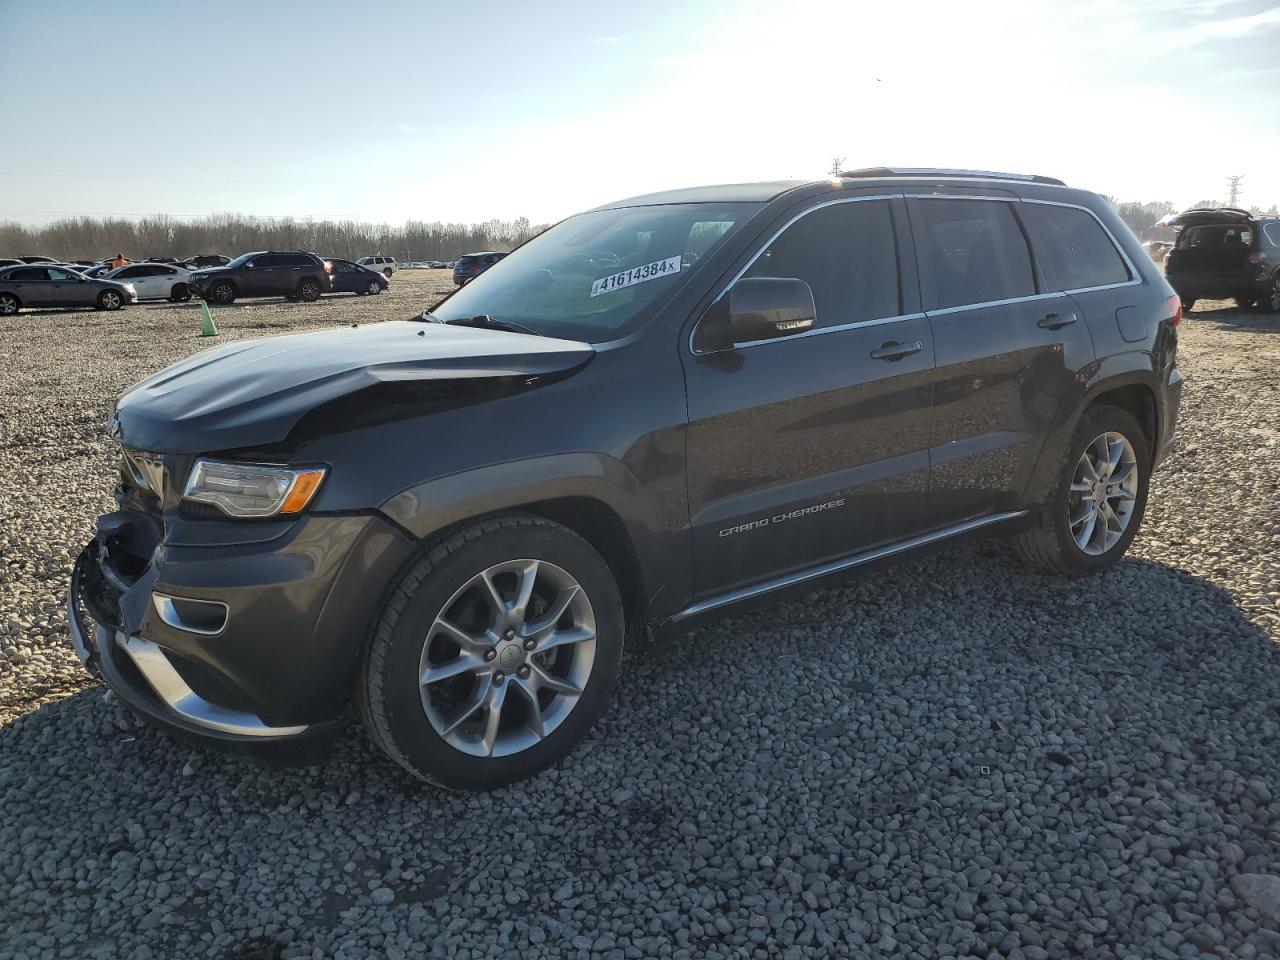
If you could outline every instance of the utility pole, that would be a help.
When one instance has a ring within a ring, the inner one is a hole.
[[[845,163],[846,157],[833,157],[831,162],[830,175],[833,177],[837,177],[841,172]]]
[[[1228,207],[1238,207],[1240,190],[1240,185],[1244,175],[1236,175],[1227,177],[1229,189]]]

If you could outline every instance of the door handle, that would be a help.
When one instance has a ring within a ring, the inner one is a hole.
[[[1073,323],[1077,320],[1077,315],[1073,312],[1064,314],[1050,313],[1037,322],[1039,327],[1051,330],[1055,330]]]
[[[924,345],[919,340],[904,342],[889,341],[870,353],[871,358],[889,361],[894,361],[922,350]]]

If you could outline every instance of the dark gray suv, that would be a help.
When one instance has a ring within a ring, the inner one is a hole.
[[[117,504],[76,564],[69,596],[79,654],[133,707],[165,725],[212,740],[310,759],[353,698],[373,740],[415,775],[454,788],[489,788],[532,774],[566,755],[605,709],[627,635],[660,634],[968,536],[1009,535],[1032,564],[1070,576],[1095,574],[1119,560],[1140,527],[1152,473],[1172,447],[1182,381],[1176,363],[1179,299],[1105,199],[1040,176],[879,168],[828,180],[704,187],[633,198],[567,218],[419,316],[403,321],[228,344],[193,356],[139,383],[119,398],[110,425],[122,448]]]

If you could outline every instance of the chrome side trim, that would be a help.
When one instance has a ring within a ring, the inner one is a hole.
[[[674,615],[670,621],[678,622],[715,609],[859,566],[876,560],[886,558],[925,545],[947,539],[991,525],[1026,515],[1026,510],[999,513],[977,518],[899,542],[768,580],[695,603]]]
[[[174,668],[160,647],[140,637],[128,637],[118,631],[115,636],[115,643],[123,649],[156,693],[174,713],[199,726],[212,730],[248,737],[264,738],[290,736],[302,733],[309,729],[306,725],[282,727],[268,726],[255,715],[222,707],[203,699],[191,689]]]
[[[222,613],[222,625],[216,630],[211,630],[196,628],[184,622],[178,613],[174,602],[175,598],[156,592],[152,593],[153,604],[161,620],[169,626],[184,632],[205,636],[217,636],[225,630],[229,617],[229,608],[225,602],[184,598],[176,598],[185,603],[200,604],[219,607]]]
[[[930,310],[927,315],[931,317],[963,312],[978,309],[1053,299],[1067,296],[1065,292],[1053,292],[986,302]]]
[[[865,327],[870,327],[902,321],[925,319],[926,315],[922,313],[908,314],[878,318],[809,330],[798,334],[765,340],[743,342],[734,344],[732,349],[746,349],[752,347],[774,344],[782,340],[791,340],[817,336]]]

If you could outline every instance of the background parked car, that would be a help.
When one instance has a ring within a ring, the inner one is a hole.
[[[220,255],[197,255],[186,258],[183,262],[191,265],[194,267],[212,267],[225,266],[231,262],[231,258]]]
[[[243,254],[224,267],[204,269],[191,273],[187,282],[192,295],[220,304],[229,304],[241,297],[260,297],[279,296],[311,302],[331,289],[330,275],[323,260],[315,254],[303,251],[261,251]]]
[[[1255,218],[1247,211],[1235,208],[1196,208],[1166,217],[1160,223],[1182,228],[1166,261],[1166,276],[1181,299],[1184,312],[1190,311],[1198,299],[1234,298],[1240,307],[1280,312],[1280,217]]]
[[[20,256],[17,259],[24,263],[56,263],[57,261],[52,258],[44,256]]]
[[[397,264],[394,258],[386,256],[367,256],[360,258],[357,262],[358,264],[378,271],[388,278],[391,277]]]
[[[383,273],[348,260],[328,258],[326,262],[329,268],[331,281],[331,293],[348,292],[360,295],[373,294],[380,294],[389,287],[389,281]]]
[[[90,279],[68,268],[41,264],[24,264],[0,269],[0,315],[10,315],[25,307],[93,307],[106,310],[116,310],[136,299],[136,291],[128,283]]]
[[[16,259],[8,258],[0,258],[0,267],[10,266],[20,264],[24,261]]]
[[[129,283],[133,285],[139,300],[166,299],[175,302],[184,302],[192,299],[188,284],[189,271],[167,263],[154,262],[133,264],[111,270],[103,275],[104,279]]]
[[[491,251],[470,254],[460,257],[455,263],[453,269],[453,280],[457,286],[461,286],[486,270],[507,255],[504,253]]]

